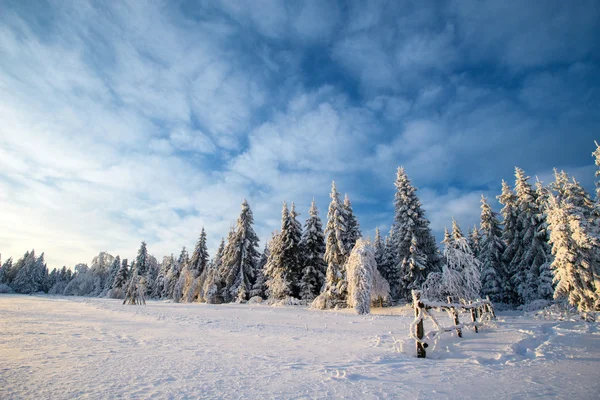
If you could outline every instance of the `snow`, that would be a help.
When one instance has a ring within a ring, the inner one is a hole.
[[[428,350],[427,359],[415,359],[414,342],[408,338],[409,325],[414,318],[411,307],[372,309],[374,314],[358,316],[352,310],[322,311],[296,306],[271,307],[263,304],[179,304],[149,300],[147,306],[123,306],[120,301],[110,299],[12,295],[0,295],[0,398],[50,398],[54,399],[89,398],[324,398],[512,398],[547,397],[586,399],[597,398],[599,390],[600,333],[595,323],[536,319],[521,312],[500,312],[497,321],[481,328],[479,334],[464,328],[462,340],[451,334],[444,334],[434,351]],[[447,327],[450,322],[445,314],[435,314],[439,322]]]

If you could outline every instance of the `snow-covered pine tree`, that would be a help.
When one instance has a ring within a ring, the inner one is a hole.
[[[445,300],[448,295],[456,299],[475,300],[480,296],[481,288],[480,265],[479,261],[473,256],[472,252],[457,223],[453,219],[453,227],[451,235],[446,230],[444,242],[445,246],[444,254],[446,261],[441,273],[437,272],[431,273],[423,285],[423,290],[425,295],[428,299],[441,300]]]
[[[15,278],[12,284],[12,289],[18,293],[28,294],[35,293],[43,289],[45,279],[47,275],[47,268],[44,260],[44,256],[43,252],[39,257],[36,258],[34,249],[32,250],[23,261],[23,266],[19,269]]]
[[[472,250],[473,254],[476,258],[479,258],[480,249],[481,233],[477,225],[474,225],[472,229],[470,231],[469,229],[468,238],[468,242],[469,246]]]
[[[110,267],[109,273],[105,282],[102,294],[104,296],[106,296],[110,290],[111,290],[116,276],[119,271],[121,264],[120,256],[117,255],[113,260]]]
[[[204,284],[203,280],[206,276],[205,271],[207,267],[209,258],[207,247],[207,239],[204,227],[202,227],[201,233],[191,258],[185,269],[185,275],[183,279],[183,301],[188,302],[192,302],[204,298],[202,291]]]
[[[153,298],[164,298],[165,288],[167,282],[167,278],[170,269],[172,265],[173,255],[172,253],[170,256],[164,256],[161,264],[160,269],[155,282],[152,295]]]
[[[584,212],[569,197],[561,199],[557,196],[551,196],[548,205],[548,218],[553,258],[552,267],[555,286],[554,298],[566,297],[571,305],[576,306],[580,312],[598,311],[600,307],[600,272],[596,263],[596,250],[600,244],[597,236],[590,235],[588,220],[583,216]]]
[[[399,298],[409,299],[412,290],[421,286],[431,271],[438,271],[440,267],[440,259],[435,240],[429,227],[430,223],[425,217],[425,213],[416,194],[417,189],[412,184],[403,167],[398,167],[395,185],[397,190],[395,196],[394,204],[395,208],[394,223],[395,230],[393,235],[400,272],[400,285],[395,294]]]
[[[546,257],[545,262],[539,265],[538,298],[549,300],[553,298],[554,289],[553,284],[553,276],[551,266],[553,259],[550,244],[547,217],[547,211],[550,192],[548,188],[544,187],[540,181],[536,179],[536,208],[537,214],[535,215],[536,233],[535,240],[539,242],[539,246],[543,246]]]
[[[145,305],[145,299],[144,290],[145,292],[144,286],[140,283],[141,279],[138,275],[138,271],[134,270],[131,278],[128,284],[124,299],[123,304],[136,305]]]
[[[325,248],[325,238],[321,221],[314,198],[309,211],[309,216],[306,221],[301,243],[302,259],[303,263],[300,296],[303,301],[312,301],[315,297],[319,295],[325,283],[325,276],[327,265],[324,260]]]
[[[301,228],[295,217],[296,215],[294,206],[292,206],[292,212],[288,211],[287,205],[284,201],[282,209],[281,232],[273,237],[270,255],[267,261],[265,272],[267,277],[267,283],[269,298],[274,301],[279,301],[291,296],[296,297],[299,295],[300,278],[301,270],[301,251],[300,247],[301,235]]]
[[[596,198],[597,208],[600,214],[600,144],[597,143],[599,142],[595,142],[596,146],[597,146],[595,150],[592,154],[594,156],[595,160],[595,164],[597,168],[595,175],[597,179],[596,186]]]
[[[302,277],[302,253],[301,249],[302,229],[301,223],[297,219],[298,214],[295,208],[295,204],[292,202],[285,231],[282,224],[281,238],[284,246],[284,264],[288,271],[293,297],[299,298],[300,294],[300,281]]]
[[[291,280],[289,276],[289,271],[285,265],[284,261],[285,251],[285,247],[282,238],[281,232],[274,232],[269,245],[270,252],[264,269],[265,273],[267,290],[267,297],[270,302],[275,302],[280,301],[292,296],[292,287]],[[282,212],[282,228],[285,219],[289,217],[287,208],[284,202],[284,208]]]
[[[187,252],[184,246],[177,261],[172,254],[168,260],[169,265],[167,275],[166,273],[163,289],[162,295],[161,297],[175,300],[174,297],[174,290],[177,283],[180,277],[182,265],[187,265]]]
[[[0,268],[0,284],[8,284],[8,273],[12,268],[12,257],[9,257],[2,265]]]
[[[375,239],[373,244],[375,252],[375,257],[378,268],[378,270],[380,269],[383,262],[384,254],[384,242],[382,239],[380,232],[379,227],[376,227],[375,235]]]
[[[331,201],[328,210],[328,220],[325,230],[326,246],[324,259],[327,265],[325,290],[313,301],[312,306],[320,309],[333,308],[345,305],[346,295],[346,284],[344,271],[344,267],[347,257],[343,240],[343,236],[346,229],[344,218],[344,209],[339,197],[339,193],[334,182],[332,182],[332,190],[330,195]]]
[[[153,281],[151,275],[151,265],[147,248],[145,241],[142,242],[135,260],[132,266],[132,278],[134,274],[133,271],[135,271],[139,280],[138,284],[144,292],[144,296],[150,296],[153,288]]]
[[[506,278],[503,286],[504,302],[515,305],[519,303],[519,294],[517,288],[518,284],[512,278],[516,272],[512,268],[512,260],[516,257],[518,250],[520,233],[518,219],[517,199],[514,193],[508,184],[503,179],[502,184],[502,191],[501,195],[497,196],[498,200],[503,206],[501,213],[503,220],[503,231],[502,238],[506,246],[502,257],[505,271],[504,275]]]
[[[206,271],[206,276],[203,280],[202,297],[201,301],[203,301],[209,304],[217,304],[221,302],[221,299],[219,295],[219,286],[220,282],[219,273],[222,263],[222,259],[225,247],[225,242],[222,238],[215,257],[211,261]]]
[[[502,240],[502,231],[500,223],[498,219],[498,214],[494,212],[488,203],[486,198],[482,195],[481,200],[481,234],[479,258],[481,265],[481,272],[482,296],[489,296],[492,302],[499,302],[503,301],[503,282],[505,278],[505,270],[502,258],[506,246]]]
[[[367,241],[359,238],[354,247],[346,264],[346,271],[348,283],[348,305],[354,308],[357,314],[367,314],[370,312],[371,300],[371,290],[373,285],[374,275],[377,270],[373,246]]]
[[[517,233],[515,249],[515,253],[512,259],[509,263],[510,277],[512,285],[516,290],[518,297],[518,302],[523,304],[531,301],[537,299],[539,275],[539,266],[547,261],[547,256],[540,242],[535,239],[538,226],[535,221],[539,212],[536,206],[535,194],[532,187],[528,182],[529,178],[522,169],[516,167],[515,172],[516,182],[515,182],[517,225]]]
[[[235,230],[231,239],[227,244],[224,251],[220,276],[222,277],[223,286],[222,295],[225,302],[237,301],[238,302],[243,302],[247,300],[255,279],[254,275],[259,258],[259,253],[257,249],[259,240],[253,229],[253,215],[247,201],[245,199],[242,204],[242,210],[236,224]]]
[[[255,274],[256,278],[255,282],[250,293],[250,298],[255,297],[259,297],[264,299],[266,296],[266,286],[265,267],[267,263],[270,252],[269,249],[269,243],[266,243],[262,253],[259,260]]]
[[[209,257],[207,246],[207,237],[203,226],[197,243],[189,263],[189,270],[193,273],[194,277],[198,277],[202,274],[206,267],[208,263]]]
[[[399,297],[398,293],[400,289],[400,283],[401,283],[397,252],[398,251],[394,237],[394,227],[392,226],[388,235],[385,240],[382,264],[378,265],[380,273],[390,286],[390,295],[393,299]]]
[[[119,269],[117,273],[113,282],[112,289],[117,289],[124,290],[125,287],[130,277],[130,273],[128,265],[128,261],[125,257],[122,261]]]
[[[362,235],[358,221],[354,214],[351,202],[349,198],[348,194],[345,194],[343,205],[343,213],[345,224],[345,230],[342,236],[345,249],[345,254],[349,255],[353,248],[356,242]]]

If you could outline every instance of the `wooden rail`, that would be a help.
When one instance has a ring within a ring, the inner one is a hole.
[[[430,340],[436,340],[441,333],[456,331],[458,337],[462,337],[462,329],[472,327],[477,334],[483,321],[487,320],[496,319],[492,302],[488,298],[465,304],[452,302],[452,298],[448,297],[448,303],[430,301],[421,298],[421,292],[413,289],[412,293],[415,318],[410,327],[410,334],[416,343],[416,352],[418,358],[426,358],[426,350],[428,343],[424,341],[425,336]],[[446,311],[455,325],[452,327],[441,327],[433,315],[428,312],[431,310]],[[471,323],[461,323],[459,319],[459,310],[470,311],[471,319]],[[434,330],[425,334],[424,327],[424,322],[425,318],[429,318],[434,324]]]

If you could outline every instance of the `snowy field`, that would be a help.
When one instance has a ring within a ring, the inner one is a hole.
[[[516,313],[500,313],[498,321],[477,334],[468,330],[462,339],[446,334],[426,360],[414,358],[414,343],[407,338],[408,326],[412,320],[410,308],[374,310],[385,315],[356,316],[349,311],[319,311],[298,307],[279,308],[262,305],[235,305],[176,304],[150,301],[146,307],[122,306],[119,301],[93,298],[70,298],[0,295],[0,399],[145,398],[335,398],[369,399],[374,398],[553,398],[598,399],[600,391],[600,334],[595,324],[538,320]]]

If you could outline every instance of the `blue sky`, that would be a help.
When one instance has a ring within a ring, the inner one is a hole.
[[[373,235],[376,226],[387,232],[391,221],[396,166],[403,165],[414,182],[437,235],[454,215],[464,229],[478,221],[480,195],[498,195],[502,178],[512,181],[514,165],[547,182],[554,167],[567,170],[592,189],[594,139],[600,140],[600,4],[596,1],[495,2],[475,1],[306,1],[36,1],[0,0],[0,250],[4,258],[21,255],[30,248],[45,252],[51,267],[88,261],[101,250],[131,258],[143,239],[158,258],[194,244],[202,226],[206,227],[212,250],[238,216],[242,199],[247,198],[255,214],[256,229],[263,243],[279,225],[281,201],[295,201],[303,222],[313,196],[325,218],[331,181],[335,180],[340,191],[349,193],[365,235]]]

